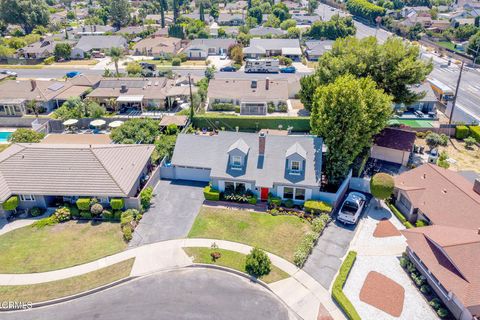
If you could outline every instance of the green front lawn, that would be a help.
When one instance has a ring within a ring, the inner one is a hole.
[[[69,267],[93,261],[103,257],[123,251],[127,246],[123,239],[119,223],[104,222],[97,224],[86,222],[71,221],[51,226],[47,226],[39,229],[33,226],[29,226],[17,229],[0,236],[0,273],[29,273],[50,271]]]
[[[253,212],[238,210],[214,208],[203,206],[188,235],[189,238],[204,238],[226,240],[242,243],[252,246],[256,246],[262,249],[280,256],[290,261],[293,261],[293,256],[296,249],[306,233],[312,230],[309,223],[295,216],[272,216],[266,213]]]
[[[236,252],[228,250],[218,249],[213,250],[210,248],[200,248],[197,247],[193,248],[183,248],[187,255],[193,257],[195,263],[212,264],[227,267],[246,273],[245,268],[245,263],[246,255]],[[272,269],[270,273],[266,276],[259,278],[263,281],[267,283],[272,283],[290,277],[287,273],[276,267],[272,265]],[[214,262],[210,254],[214,251],[221,253],[221,257]]]
[[[116,281],[125,278],[129,276],[135,259],[134,258],[82,275],[66,279],[55,281],[31,285],[7,286],[0,286],[0,301],[26,301],[34,303],[56,299],[90,290]]]

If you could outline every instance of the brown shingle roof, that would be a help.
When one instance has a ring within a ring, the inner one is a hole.
[[[385,128],[384,130],[374,137],[374,143],[375,145],[387,148],[411,152],[416,138],[416,134],[414,131],[395,128]]]

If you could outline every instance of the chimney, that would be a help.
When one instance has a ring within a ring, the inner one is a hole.
[[[268,92],[269,89],[269,81],[270,83],[269,77],[266,78],[265,88]]]
[[[37,85],[36,80],[32,79],[31,80],[31,91],[34,91],[36,89]]]
[[[122,93],[127,92],[127,85],[126,84],[122,84],[121,87],[121,91]]]
[[[473,190],[478,194],[480,194],[480,179],[476,179],[474,183]]]
[[[266,136],[265,132],[260,132],[259,137],[259,155],[262,156],[263,156],[265,152],[266,142]]]

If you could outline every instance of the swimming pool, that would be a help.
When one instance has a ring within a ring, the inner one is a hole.
[[[13,132],[14,131],[0,131],[0,143],[4,143],[8,142],[8,139]]]

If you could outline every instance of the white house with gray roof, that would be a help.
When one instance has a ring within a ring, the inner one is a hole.
[[[242,187],[246,190],[251,190],[260,200],[267,200],[269,193],[286,200],[291,199],[296,203],[301,203],[309,199],[323,200],[320,188],[322,161],[322,139],[314,136],[284,136],[265,134],[230,132],[221,131],[218,135],[211,136],[203,135],[179,134],[172,159],[175,179],[210,182],[212,186],[222,192]]]
[[[293,59],[291,60],[299,61],[302,55],[302,51],[300,45],[299,39],[261,39],[255,38],[250,40],[250,46],[244,48],[243,52],[246,58],[256,59],[266,57],[280,56],[284,56]]]
[[[128,45],[127,41],[124,37],[116,35],[112,36],[102,35],[92,35],[90,36],[82,36],[74,48],[72,49],[71,56],[74,59],[83,59],[86,53],[89,53],[95,50],[100,51],[105,51],[115,47],[118,48],[127,49]]]
[[[236,39],[194,39],[190,44],[184,51],[189,59],[199,60],[206,59],[210,56],[215,55],[222,55],[228,53],[228,48],[236,43]]]

